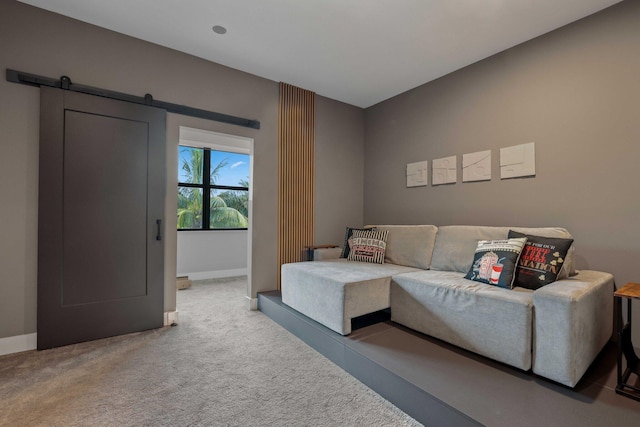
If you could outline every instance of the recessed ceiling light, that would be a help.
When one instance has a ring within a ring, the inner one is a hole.
[[[225,34],[227,31],[228,30],[224,27],[219,25],[216,25],[212,27],[213,31],[217,34]]]

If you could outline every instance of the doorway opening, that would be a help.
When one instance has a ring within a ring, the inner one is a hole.
[[[221,279],[240,276],[249,276],[251,247],[252,211],[252,199],[253,139],[245,137],[189,127],[180,126],[177,160],[177,247],[176,272],[178,277],[188,277],[190,281],[198,280]]]

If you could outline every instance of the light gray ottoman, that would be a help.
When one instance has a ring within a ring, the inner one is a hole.
[[[335,260],[291,263],[282,265],[281,282],[282,302],[310,318],[343,335],[351,334],[351,319],[366,314],[389,308],[391,275],[415,271],[419,269],[386,263],[378,264],[350,261],[341,259]]]

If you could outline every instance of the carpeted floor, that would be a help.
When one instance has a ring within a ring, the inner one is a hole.
[[[150,331],[38,352],[32,351],[0,357],[0,426],[364,426],[417,426],[421,425],[372,391],[261,313],[245,310],[246,278],[195,282],[192,289],[178,291],[179,326]]]

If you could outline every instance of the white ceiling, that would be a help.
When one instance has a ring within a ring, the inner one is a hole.
[[[167,0],[20,0],[26,3],[144,40],[181,51],[272,80],[286,82],[315,92],[323,96],[361,107],[367,107],[619,2],[619,0]],[[229,31],[222,36],[211,31],[214,25],[224,26]]]

